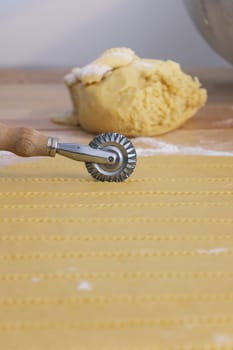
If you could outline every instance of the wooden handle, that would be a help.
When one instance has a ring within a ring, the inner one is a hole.
[[[9,151],[23,157],[40,156],[47,156],[48,152],[47,147],[48,137],[42,134],[34,129],[30,128],[22,127],[11,128],[6,126],[7,125],[0,124],[0,150]]]

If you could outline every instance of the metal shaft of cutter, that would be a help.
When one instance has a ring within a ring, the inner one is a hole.
[[[117,155],[115,152],[107,151],[102,150],[93,148],[89,146],[77,144],[69,143],[59,143],[56,138],[48,138],[48,154],[53,157],[57,153],[64,156],[72,159],[78,161],[91,162],[95,163],[108,164],[112,164],[116,163],[117,159]]]

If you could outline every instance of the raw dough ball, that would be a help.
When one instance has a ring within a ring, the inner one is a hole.
[[[74,107],[73,113],[65,122],[79,125],[86,130],[95,133],[111,131],[119,132],[131,137],[160,135],[176,128],[182,124],[194,114],[205,103],[207,96],[206,90],[202,89],[197,77],[195,79],[181,71],[179,64],[172,61],[164,61],[148,59],[139,59],[132,50],[125,48],[117,48],[105,51],[97,60],[83,68],[76,68],[65,79],[70,91]]]

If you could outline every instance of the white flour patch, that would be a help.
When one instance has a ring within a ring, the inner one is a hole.
[[[232,188],[233,184],[232,182],[225,184],[221,184],[221,188]]]
[[[116,51],[111,52],[104,55],[104,56],[117,57],[124,60],[124,63],[130,63],[132,61],[133,57],[133,53],[125,52],[116,50]]]
[[[112,69],[110,66],[102,64],[93,63],[86,66],[81,69],[78,78],[82,79],[86,77],[93,76],[103,77],[106,73],[112,70]]]
[[[185,323],[184,328],[188,330],[192,330],[193,328],[193,324],[186,324]]]
[[[133,65],[139,68],[151,69],[155,66],[154,65],[148,62],[142,61],[136,61]]]
[[[72,266],[70,266],[66,269],[70,272],[76,272],[77,271],[76,267]]]
[[[41,280],[41,278],[35,276],[31,278],[32,283],[39,283]]]
[[[81,68],[80,67],[76,67],[72,69],[72,74],[74,74],[77,78],[80,77]]]
[[[136,144],[137,156],[150,156],[162,154],[167,154],[167,155],[171,154],[190,155],[198,155],[219,156],[233,156],[233,152],[220,151],[216,150],[205,149],[205,148],[199,146],[195,147],[178,145],[173,144],[162,141],[157,140],[153,138],[139,137],[132,140]],[[151,146],[149,147],[137,147],[138,142],[139,143],[146,146]]]
[[[80,291],[91,291],[93,289],[92,284],[88,281],[82,281],[77,284],[77,289]]]
[[[0,151],[0,163],[1,167],[3,165],[7,165],[15,163],[16,161],[22,159],[10,152],[4,151]]]
[[[64,78],[65,83],[70,86],[76,83],[77,80],[75,74],[71,73],[69,74],[67,74]]]
[[[21,157],[14,154],[10,152],[4,151],[0,151],[0,166],[7,166],[12,164],[23,163],[29,163],[33,161],[37,161],[44,158],[46,157],[28,157],[30,158],[25,157]]]
[[[229,249],[225,248],[213,248],[211,249],[201,249],[197,250],[198,253],[203,254],[220,254],[225,252]]]
[[[231,119],[226,119],[222,121],[218,121],[213,124],[216,126],[233,126],[233,118]]]
[[[216,345],[232,345],[233,343],[233,338],[231,336],[223,334],[217,334],[213,336],[214,340],[214,343],[215,341]]]

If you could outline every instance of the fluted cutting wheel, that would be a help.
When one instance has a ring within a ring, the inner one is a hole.
[[[100,150],[115,152],[117,155],[117,161],[113,164],[104,164],[88,162],[85,163],[88,171],[92,177],[99,181],[119,182],[123,181],[129,177],[135,169],[136,163],[137,158],[135,149],[131,141],[124,136],[118,133],[113,132],[109,132],[98,135],[90,142],[89,146],[96,149],[102,149]]]

